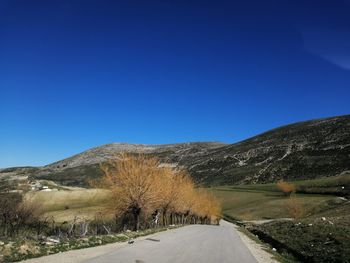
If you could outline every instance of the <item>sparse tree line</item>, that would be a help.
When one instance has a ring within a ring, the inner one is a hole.
[[[125,225],[131,225],[134,230],[138,230],[140,227],[145,228],[157,226],[163,226],[175,224],[190,224],[194,223],[209,224],[218,222],[220,215],[220,206],[218,200],[207,191],[195,189],[194,184],[189,175],[184,171],[179,171],[166,166],[162,166],[156,158],[151,158],[144,155],[138,155],[122,154],[100,166],[105,174],[102,178],[91,183],[95,187],[106,188],[110,190],[111,194],[108,206],[109,211],[115,214],[117,220],[121,221]]]
[[[214,224],[218,223],[220,216],[220,208],[218,200],[207,191],[195,188],[194,183],[186,172],[177,170],[161,165],[157,159],[139,155],[122,154],[100,166],[105,174],[102,178],[89,182],[92,187],[108,189],[109,195],[105,205],[106,209],[95,213],[94,219],[88,219],[77,216],[69,222],[55,222],[54,217],[45,217],[39,203],[25,199],[21,193],[2,193],[0,197],[0,237],[29,236],[39,238],[43,236],[54,236],[60,239],[66,239],[82,237],[90,235],[104,235],[129,230],[135,230],[162,227],[175,224]]]

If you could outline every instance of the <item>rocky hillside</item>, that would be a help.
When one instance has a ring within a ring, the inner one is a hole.
[[[70,185],[84,185],[86,178],[100,176],[99,164],[121,152],[142,153],[158,157],[162,163],[188,170],[197,183],[208,185],[247,183],[256,183],[273,182],[283,178],[284,180],[307,179],[335,175],[350,169],[350,115],[297,123],[275,129],[236,144],[226,144],[211,142],[204,142],[161,145],[146,145],[124,144],[117,143],[100,146],[63,160],[43,167],[31,168],[19,168],[18,173],[38,178],[51,180]],[[13,168],[0,171],[0,176],[7,173],[16,174],[17,170]]]
[[[188,163],[197,156],[205,156],[210,150],[220,148],[227,144],[215,142],[195,142],[191,143],[185,143],[161,145],[125,144],[127,143],[115,143],[99,146],[60,161],[41,167],[27,167],[9,168],[0,170],[0,177],[28,176],[39,179],[45,179],[55,181],[64,185],[85,186],[87,178],[94,178],[102,175],[99,165],[109,159],[113,158],[116,154],[124,152],[135,153],[141,153],[154,156],[160,159],[163,164],[174,166],[180,166],[180,162]]]
[[[346,170],[350,170],[350,115],[342,116],[297,123],[281,127],[267,132],[236,144],[228,145],[212,151],[210,154],[196,159],[189,167],[190,172],[196,180],[208,184],[253,183],[274,182],[282,178],[286,180],[305,179],[336,175]]]

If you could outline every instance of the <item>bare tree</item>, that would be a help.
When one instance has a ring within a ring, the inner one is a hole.
[[[114,212],[117,218],[122,218],[125,223],[132,214],[133,229],[138,231],[140,224],[140,220],[141,214],[145,219],[149,218],[151,220],[143,221],[148,225],[158,225],[159,213],[162,213],[162,219],[163,225],[173,224],[174,222],[189,223],[210,223],[213,216],[219,216],[220,213],[219,204],[213,196],[204,190],[196,191],[193,183],[189,175],[184,171],[180,171],[167,167],[161,166],[157,159],[141,155],[122,154],[100,166],[105,174],[101,179],[90,183],[92,186],[106,188],[110,190],[110,195],[109,210]]]
[[[101,165],[101,167],[105,174],[101,181],[101,186],[105,186],[111,190],[111,200],[109,207],[118,214],[123,214],[128,213],[133,215],[134,223],[134,230],[139,230],[140,218],[141,213],[150,213],[155,210],[159,202],[160,189],[157,183],[160,180],[157,180],[161,175],[158,161],[153,158],[147,158],[143,155],[136,155],[123,154],[105,164]]]
[[[298,198],[293,195],[288,199],[286,206],[289,216],[293,217],[291,218],[296,218],[296,219],[304,217],[306,213],[305,206],[301,199]]]

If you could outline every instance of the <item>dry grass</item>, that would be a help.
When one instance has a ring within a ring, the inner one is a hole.
[[[64,210],[51,211],[44,214],[45,217],[52,217],[54,218],[56,222],[72,221],[77,217],[81,219],[83,218],[87,220],[91,220],[95,219],[96,214],[100,212],[101,212],[105,215],[105,219],[114,217],[113,216],[113,215],[108,212],[105,208],[106,207],[98,206],[90,206],[88,207],[76,208]]]
[[[25,199],[30,201],[34,203],[39,203],[44,213],[43,216],[53,216],[55,220],[59,222],[64,221],[68,221],[72,219],[76,216],[84,217],[89,219],[94,217],[96,213],[100,211],[104,211],[106,202],[108,198],[109,191],[105,190],[97,189],[78,189],[80,190],[68,191],[44,192],[30,192],[26,194]]]

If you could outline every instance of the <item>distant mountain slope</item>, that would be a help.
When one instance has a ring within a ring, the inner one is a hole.
[[[350,115],[302,122],[281,127],[235,144],[225,144],[213,142],[203,142],[161,145],[111,144],[100,146],[55,163],[43,167],[33,168],[21,168],[20,172],[34,177],[48,179],[71,185],[84,185],[85,178],[100,176],[101,172],[98,164],[107,160],[117,153],[126,152],[150,154],[159,158],[161,162],[174,166],[187,169],[193,177],[197,183],[208,185],[247,183],[256,183],[273,182],[283,178],[284,180],[307,179],[335,175],[350,169]],[[14,168],[9,170],[14,174]]]
[[[303,122],[285,126],[275,129],[241,142],[223,147],[199,159],[194,160],[189,170],[194,178],[198,181],[208,184],[243,183],[256,183],[273,182],[283,178],[284,180],[305,179],[336,175],[346,170],[350,170],[350,115],[336,117]]]
[[[194,142],[190,143],[184,143],[161,145],[150,145],[136,144],[116,143],[108,144],[93,148],[84,152],[46,166],[42,167],[32,175],[37,178],[46,179],[57,181],[63,184],[74,185],[84,185],[87,178],[97,177],[103,174],[102,173],[98,165],[115,156],[116,154],[124,152],[135,153],[141,153],[157,157],[162,163],[174,166],[181,166],[180,162],[190,163],[196,156],[200,156],[208,154],[212,150],[225,146],[226,144],[215,142]]]
[[[155,145],[134,144],[120,143],[116,143],[108,144],[96,147],[71,157],[46,166],[44,168],[54,169],[58,169],[75,167],[83,165],[97,164],[114,157],[116,153],[127,152],[133,153],[154,154],[158,156],[162,156],[162,161],[166,162],[170,162],[179,158],[189,158],[193,155],[201,155],[206,154],[208,150],[219,148],[226,145],[218,142],[193,142],[191,143],[181,143],[175,144]]]

